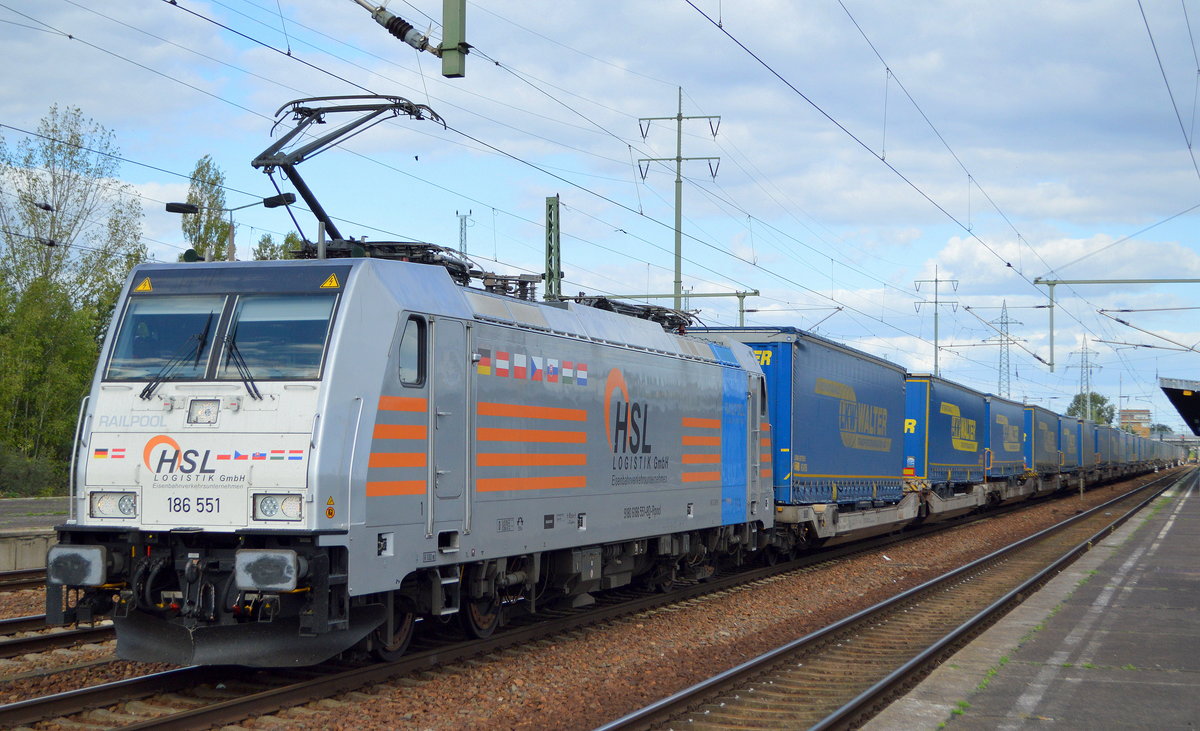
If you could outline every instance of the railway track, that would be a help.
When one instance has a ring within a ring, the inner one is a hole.
[[[602,727],[605,731],[667,727],[696,729],[761,728],[853,728],[866,721],[960,647],[1008,611],[1173,484],[1200,477],[1197,471],[1182,476],[1170,475],[843,620],[772,651]]]
[[[44,568],[0,572],[0,591],[13,591],[43,588],[46,580]]]
[[[410,655],[395,663],[351,667],[328,665],[288,672],[233,668],[188,668],[111,683],[0,706],[0,727],[25,725],[69,715],[83,724],[97,721],[87,714],[99,714],[102,724],[125,728],[197,728],[233,723],[252,715],[266,714],[413,673],[449,666],[472,656],[484,655],[651,609],[733,589],[788,572],[812,570],[824,564],[912,537],[913,530],[899,536],[884,537],[811,555],[795,561],[681,586],[668,594],[629,590],[598,597],[597,605],[585,609],[548,612],[535,617],[520,616],[487,641],[464,641],[419,631]],[[957,526],[962,522],[952,522],[929,529]],[[41,618],[21,618],[22,623]]]
[[[95,626],[47,629],[45,622],[45,615],[29,615],[31,616],[0,620],[0,658],[8,658],[86,643],[107,641],[114,637],[113,629],[110,623],[99,624]],[[38,633],[21,637],[10,636],[30,632]]]

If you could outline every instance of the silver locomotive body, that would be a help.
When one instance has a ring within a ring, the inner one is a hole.
[[[388,658],[403,651],[415,620],[458,615],[469,634],[486,637],[509,611],[533,611],[550,601],[587,602],[594,591],[640,582],[654,585],[711,572],[719,561],[738,562],[764,545],[773,516],[762,373],[747,348],[718,336],[706,341],[670,334],[658,324],[572,303],[540,304],[457,286],[441,267],[371,259],[140,266],[131,276],[80,422],[73,474],[73,509],[48,560],[48,616],[60,624],[113,615],[121,657],[152,661],[280,666],[315,663],[356,645]]]

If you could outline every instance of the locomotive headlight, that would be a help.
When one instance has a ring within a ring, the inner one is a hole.
[[[192,424],[215,424],[219,414],[220,399],[192,399],[189,403],[188,408],[187,423]]]
[[[132,518],[137,516],[137,494],[132,492],[109,492],[92,492],[89,497],[89,516],[97,518]]]
[[[255,494],[253,498],[254,512],[254,518],[258,520],[289,521],[299,521],[302,517],[302,497],[298,495],[280,494]]]

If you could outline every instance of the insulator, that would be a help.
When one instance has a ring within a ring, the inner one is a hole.
[[[395,37],[418,50],[427,50],[429,41],[426,36],[415,30],[414,26],[400,17],[380,8],[373,15],[376,21]]]

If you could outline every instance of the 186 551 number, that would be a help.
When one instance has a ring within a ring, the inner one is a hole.
[[[220,509],[220,497],[169,497],[167,501],[168,513],[174,513],[185,514],[194,512],[201,514],[217,513]]]

